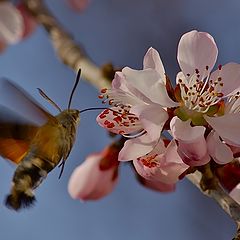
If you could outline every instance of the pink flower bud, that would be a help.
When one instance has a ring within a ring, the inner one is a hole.
[[[99,153],[89,155],[83,163],[75,169],[70,178],[68,188],[69,193],[73,199],[87,200],[96,200],[106,196],[111,192],[112,192],[117,182],[118,178],[118,164],[117,159],[118,151],[115,151],[114,147],[110,146],[103,151]],[[112,153],[116,153],[116,155]]]

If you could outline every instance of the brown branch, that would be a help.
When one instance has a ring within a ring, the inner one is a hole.
[[[110,82],[107,77],[104,77],[103,71],[92,62],[87,56],[82,48],[75,43],[70,35],[66,32],[63,29],[54,17],[44,5],[41,0],[23,0],[26,6],[32,15],[36,18],[39,23],[43,25],[46,30],[49,34],[50,38],[58,56],[62,62],[76,71],[81,68],[83,77],[94,86],[99,89],[106,87],[110,87]],[[218,186],[215,190],[202,191],[201,184],[201,180],[202,176],[200,172],[196,172],[187,176],[188,179],[206,195],[214,199],[221,207],[236,223],[238,227],[237,236],[233,239],[240,240],[240,207],[222,188]]]
[[[237,226],[237,234],[234,239],[235,240],[240,240],[240,205],[229,196],[219,185],[213,190],[209,190],[203,191],[201,187],[202,174],[199,172],[197,170],[194,174],[190,174],[187,176],[188,180],[192,182],[202,193],[209,197],[210,197],[215,200],[226,213],[236,222]]]
[[[47,31],[52,41],[54,47],[58,56],[63,63],[71,68],[76,72],[81,68],[82,72],[82,77],[93,85],[99,89],[111,86],[108,78],[104,76],[104,73],[101,68],[97,67],[87,56],[84,50],[74,42],[71,36],[65,31],[50,12],[45,6],[41,0],[23,0],[24,4],[30,12],[36,19]]]

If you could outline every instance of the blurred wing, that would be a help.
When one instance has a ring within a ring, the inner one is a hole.
[[[35,135],[38,129],[38,127],[24,118],[5,107],[0,106],[0,156],[8,159],[15,163],[19,163],[23,158],[26,154],[29,148],[32,139]]]
[[[23,116],[28,116],[31,120],[41,124],[45,123],[47,121],[52,121],[56,123],[57,121],[55,117],[53,116],[47,111],[39,104],[25,91],[20,87],[10,81],[6,79],[2,79],[1,81],[1,85],[0,94],[1,97],[7,105],[9,105],[15,109],[19,113]]]

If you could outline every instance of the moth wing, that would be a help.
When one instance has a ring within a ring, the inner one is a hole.
[[[6,158],[15,163],[19,163],[23,158],[26,154],[29,148],[32,139],[35,135],[39,127],[24,118],[18,114],[5,107],[1,106],[0,107],[0,156]]]
[[[38,124],[42,124],[46,122],[47,121],[51,121],[55,123],[57,122],[57,119],[46,110],[30,96],[27,92],[17,85],[9,80],[5,79],[1,79],[1,86],[0,91],[1,103],[3,100],[6,104],[6,106],[10,106],[20,114],[23,116],[28,116],[30,119]]]

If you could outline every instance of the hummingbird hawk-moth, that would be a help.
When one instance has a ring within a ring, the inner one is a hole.
[[[71,93],[67,109],[63,111],[40,89],[38,89],[40,94],[60,111],[59,115],[53,116],[28,95],[24,90],[7,80],[3,80],[4,91],[11,94],[13,98],[17,98],[18,104],[23,106],[36,116],[44,119],[44,124],[39,126],[28,119],[22,117],[9,109],[5,107],[0,107],[0,156],[18,164],[13,177],[12,182],[11,192],[6,198],[5,203],[7,207],[16,210],[29,207],[34,203],[35,199],[33,190],[38,187],[50,171],[54,169],[59,163],[62,168],[59,177],[61,176],[65,162],[68,157],[74,143],[78,124],[80,119],[80,111],[76,109],[70,109],[73,94],[76,88],[80,78],[80,70],[79,70],[74,87]]]

